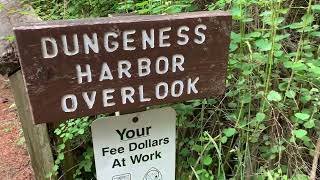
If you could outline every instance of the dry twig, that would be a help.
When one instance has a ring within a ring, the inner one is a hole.
[[[320,152],[320,137],[317,141],[316,150],[315,148],[315,153],[313,161],[312,168],[310,175],[310,180],[316,180],[316,175],[317,171],[318,163]]]

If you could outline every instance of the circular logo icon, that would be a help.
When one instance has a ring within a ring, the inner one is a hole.
[[[162,177],[162,176],[161,172],[157,169],[153,167],[154,168],[149,169],[147,173],[145,175],[143,179],[144,180],[163,180]]]

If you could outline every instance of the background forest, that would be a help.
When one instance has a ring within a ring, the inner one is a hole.
[[[69,19],[93,17],[105,17],[123,13],[140,14],[168,14],[203,10],[207,11],[220,10],[229,11],[233,17],[233,31],[231,36],[230,59],[228,68],[227,89],[225,96],[213,99],[196,100],[178,104],[172,104],[178,113],[177,124],[177,167],[176,172],[178,180],[197,179],[203,180],[224,179],[260,179],[278,179],[307,180],[316,173],[319,154],[315,153],[315,149],[320,147],[320,74],[320,0],[171,0],[129,0],[125,1],[111,0],[24,0],[26,7],[31,4],[38,15],[44,20]],[[54,141],[56,160],[52,172],[48,177],[55,175],[77,179],[95,179],[95,172],[90,127],[91,122],[98,117],[89,117],[70,120],[57,126],[52,133],[58,138]],[[69,163],[74,164],[71,168],[66,168]]]

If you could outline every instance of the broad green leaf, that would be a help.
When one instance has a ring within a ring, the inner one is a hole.
[[[64,154],[62,153],[61,152],[58,156],[59,161],[60,160],[64,160]]]
[[[260,113],[257,113],[256,117],[256,121],[261,122],[264,120],[265,120],[266,116],[264,113],[258,112]]]
[[[308,95],[305,95],[300,97],[300,101],[305,104],[309,102],[310,100],[311,102],[312,96]]]
[[[275,91],[270,91],[267,97],[268,100],[270,101],[274,101],[278,102],[282,100],[282,98],[281,94]]]
[[[299,23],[293,23],[289,25],[289,28],[292,29],[298,29],[303,28],[304,24],[301,22],[297,22]]]
[[[286,91],[288,86],[288,83],[287,82],[283,82],[279,84],[278,87],[280,91]]]
[[[287,93],[286,91],[286,97],[293,99],[295,98],[296,94],[297,93],[291,90],[290,89]]]
[[[310,91],[310,93],[313,93],[311,94],[315,93],[319,93],[320,92],[319,89],[315,88],[312,88]]]
[[[256,38],[260,37],[261,35],[261,33],[259,32],[253,32],[249,34],[249,37]]]
[[[202,146],[196,144],[192,146],[192,150],[197,152],[200,153],[202,152],[203,148]]]
[[[301,139],[307,135],[307,131],[302,129],[298,129],[300,130],[293,130],[292,132],[294,136],[300,139]]]
[[[182,11],[182,7],[178,5],[173,5],[175,6],[170,6],[170,7],[166,9],[166,12],[170,14],[179,13]]]
[[[285,18],[284,17],[280,17],[276,19],[275,22],[277,25],[278,25],[285,21]]]
[[[62,132],[60,129],[55,129],[54,133],[59,136]]]
[[[58,151],[61,151],[65,149],[65,144],[62,144],[58,145]]]
[[[212,158],[208,155],[204,157],[203,160],[204,165],[208,165],[207,166],[211,165],[213,161]]]
[[[222,144],[225,144],[227,142],[228,138],[225,136],[223,136],[220,140]]]
[[[305,113],[296,113],[295,116],[296,117],[301,120],[305,121],[309,119],[310,117],[310,115]]]
[[[227,128],[229,129],[224,129],[223,132],[224,133],[226,137],[230,137],[236,134],[237,132],[235,128]]]
[[[85,171],[86,172],[91,172],[92,162],[90,161],[88,163],[87,161],[84,167]]]
[[[70,141],[73,137],[73,134],[69,133],[67,133],[66,132],[65,137],[67,141],[69,139]]]
[[[79,129],[78,133],[81,135],[84,134],[84,129]]]
[[[189,156],[190,154],[190,152],[188,148],[184,148],[180,151],[180,155],[184,156],[185,157]]]
[[[300,62],[294,62],[288,61],[284,63],[284,65],[286,68],[290,68],[294,70],[295,71],[301,71],[306,70],[308,69],[306,65],[304,64],[306,63]]]
[[[315,126],[315,121],[312,119],[308,121],[309,122],[304,123],[304,127],[308,129],[314,128]]]
[[[319,74],[320,76],[320,67],[313,67],[308,70],[318,76]]]
[[[154,8],[152,8],[152,12],[153,14],[157,14],[161,13],[162,10],[166,8],[166,6],[164,5],[160,5],[162,6],[158,6]]]
[[[231,11],[233,18],[233,19],[238,20],[240,20],[241,16],[241,9],[238,7],[233,7]]]
[[[54,165],[52,169],[55,173],[59,168],[59,166],[58,165]]]
[[[281,41],[282,40],[286,39],[290,37],[290,34],[286,33],[288,34],[280,35],[276,35],[275,40],[277,42]]]
[[[229,48],[230,52],[233,52],[238,49],[238,45],[235,43],[231,43]]]
[[[246,104],[251,102],[251,95],[249,94],[245,94],[240,97],[241,103]]]
[[[138,14],[146,14],[150,12],[149,9],[145,8],[147,9],[138,10]]]
[[[307,136],[302,136],[304,137],[300,139],[304,141],[304,143],[312,142],[311,141],[311,139]]]
[[[271,16],[272,15],[272,11],[265,11],[261,13],[260,16]]]
[[[286,8],[282,7],[281,9],[277,9],[277,12],[283,14],[287,14],[289,10],[289,8]]]
[[[142,7],[148,5],[149,2],[147,1],[142,1],[144,2],[136,3],[135,6],[140,7]]]
[[[312,10],[317,11],[315,12],[320,12],[320,4],[317,4],[312,6]]]
[[[301,32],[299,33],[306,32],[311,32],[315,30],[310,26],[307,26],[302,29],[297,30],[297,32]]]
[[[274,54],[275,57],[281,57],[284,53],[284,51],[275,51]]]
[[[311,24],[314,20],[314,16],[309,14],[307,14],[302,17],[303,23],[307,25]]]
[[[316,37],[320,37],[320,31],[318,31],[310,33],[310,35]]]
[[[255,44],[261,51],[267,51],[271,50],[272,47],[272,43],[270,42],[266,39],[260,39],[256,41]]]
[[[234,33],[236,32],[231,32],[231,38],[233,43],[240,43],[241,42],[241,38],[240,34]]]

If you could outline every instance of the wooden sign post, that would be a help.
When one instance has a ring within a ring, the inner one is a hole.
[[[224,93],[231,28],[231,16],[225,12],[198,12],[175,15],[147,16],[127,16],[81,20],[30,23],[14,28],[20,56],[20,62],[25,83],[32,119],[35,124],[46,123],[53,123],[73,118],[88,116],[119,111],[125,113],[143,111],[147,107],[221,95]],[[167,149],[175,146],[175,129],[170,127],[175,127],[175,119],[166,118],[168,126],[158,125],[161,120],[160,110],[153,111],[141,112],[142,124],[123,123],[137,114],[121,116],[115,122],[116,117],[94,122],[92,130],[94,139],[96,165],[99,179],[105,179],[116,180],[121,179],[130,180],[138,178],[150,179],[155,177],[159,179],[171,179],[174,175],[166,168],[175,166],[169,166],[149,167],[161,162],[167,162],[174,157],[174,150],[166,156],[155,155],[157,162],[148,161],[149,164],[137,164],[131,160],[134,165],[128,169],[134,170],[138,166],[144,170],[132,177],[132,173],[112,169],[119,166],[119,159],[123,159],[122,166],[125,160],[137,156],[126,151],[130,151],[131,144],[149,144],[147,138],[160,139],[170,133]],[[137,141],[132,141],[139,129],[148,132],[151,137],[142,137]],[[104,171],[110,167],[115,176],[105,178]],[[114,158],[113,162],[101,158],[101,153],[110,155]],[[106,121],[108,125],[108,131],[104,133],[102,124]],[[104,148],[106,144],[112,148],[114,152]],[[107,141],[103,141],[105,134],[111,138]],[[126,135],[128,142],[124,142],[124,133],[130,133]],[[136,148],[143,158],[147,156]],[[143,128],[154,127],[152,132]],[[144,127],[147,123],[151,126]],[[166,148],[166,145],[158,148]],[[169,174],[161,174],[167,171]]]

